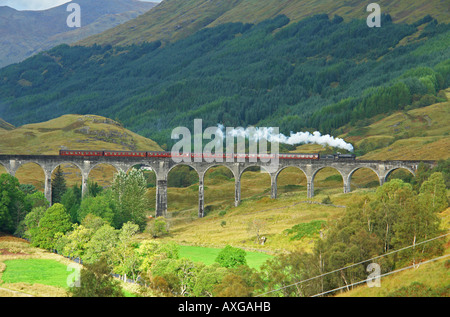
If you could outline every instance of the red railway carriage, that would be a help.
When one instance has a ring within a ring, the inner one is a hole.
[[[147,152],[133,151],[104,151],[104,156],[113,157],[147,157]]]
[[[282,159],[295,159],[314,160],[318,160],[319,158],[319,154],[317,153],[295,153],[291,154],[279,154],[279,158]]]
[[[60,150],[60,155],[63,156],[103,156],[104,151],[95,151],[77,150]]]
[[[71,150],[60,150],[60,155],[65,156],[97,156],[120,157],[191,157],[191,159],[200,158],[217,158],[222,157],[223,159],[227,158],[242,159],[274,159],[276,154],[279,160],[280,159],[315,160],[321,159],[318,153],[291,153],[269,154],[235,154],[237,153],[229,154],[212,154],[208,155],[200,153],[183,153],[173,154],[167,151],[153,151],[149,152],[135,151],[93,151]]]

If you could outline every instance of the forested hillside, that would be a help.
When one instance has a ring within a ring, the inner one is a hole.
[[[368,16],[367,7],[370,2],[359,0],[337,1],[331,0],[198,0],[165,0],[151,11],[135,19],[97,35],[81,40],[79,44],[89,46],[96,44],[101,45],[114,45],[121,46],[161,40],[163,42],[173,42],[192,34],[204,28],[213,27],[230,22],[257,23],[274,18],[279,15],[286,15],[294,23],[313,15],[326,13],[331,17],[338,14],[348,21],[354,18],[363,20]],[[404,22],[411,24],[429,13],[440,22],[450,23],[450,15],[448,2],[440,0],[417,0],[413,1],[395,0],[381,0],[376,2],[381,8],[383,13],[389,14],[395,23]]]
[[[202,118],[204,126],[214,126],[220,123],[226,126],[279,126],[282,133],[304,130],[318,130],[329,133],[348,123],[353,124],[378,114],[385,114],[399,109],[423,107],[446,98],[440,91],[450,85],[450,25],[440,23],[428,16],[412,24],[392,23],[390,15],[382,15],[382,28],[369,28],[364,20],[344,21],[339,15],[332,18],[323,13],[292,24],[284,14],[257,24],[230,23],[202,30],[187,38],[162,46],[160,41],[125,47],[98,46],[88,47],[63,45],[0,71],[0,117],[14,125],[43,121],[68,113],[95,114],[118,120],[126,127],[161,144],[170,144],[170,131],[179,125],[191,127],[195,118]]]

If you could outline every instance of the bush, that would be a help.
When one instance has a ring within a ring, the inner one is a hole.
[[[326,221],[322,220],[315,220],[308,223],[301,223],[294,226],[290,229],[283,231],[289,235],[293,234],[295,235],[290,238],[290,240],[299,240],[305,237],[307,237],[311,238],[315,235],[319,233],[319,232],[326,223]]]
[[[326,197],[322,200],[322,204],[332,204],[331,198],[328,196]]]
[[[167,234],[168,234],[168,225],[164,217],[157,217],[157,218],[153,220],[150,224],[149,231],[151,235],[155,238],[163,236]]]
[[[247,263],[245,258],[246,254],[244,250],[227,245],[224,249],[222,249],[215,260],[215,262],[219,263],[222,267],[231,268],[237,267],[241,265],[246,265]]]

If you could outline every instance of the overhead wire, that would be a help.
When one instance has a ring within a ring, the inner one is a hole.
[[[313,280],[334,273],[368,262],[402,251],[410,248],[414,248],[419,245],[433,241],[444,237],[450,235],[450,231],[449,233],[413,244],[406,247],[401,248],[375,257],[346,266],[342,268],[336,269],[332,271],[324,273],[320,275],[316,276],[288,285],[260,294],[259,294],[254,297],[259,297],[265,295],[285,289],[293,286]]]

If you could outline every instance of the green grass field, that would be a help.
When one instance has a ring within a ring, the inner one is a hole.
[[[67,278],[72,272],[67,270],[67,266],[54,260],[48,259],[16,259],[4,261],[6,269],[2,276],[2,281],[9,284],[18,283],[40,284],[54,286],[63,288],[67,288]]]
[[[217,256],[221,250],[220,248],[213,248],[193,246],[183,246],[181,245],[179,249],[179,256],[183,258],[187,258],[195,262],[201,262],[207,265],[210,265],[214,263]],[[246,256],[247,264],[252,268],[258,269],[264,262],[272,257],[267,254],[259,252],[252,252],[246,251]]]

